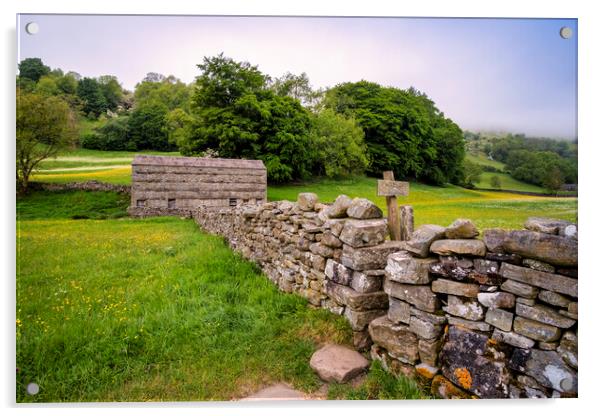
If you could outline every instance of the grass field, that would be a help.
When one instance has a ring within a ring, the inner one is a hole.
[[[492,167],[498,169],[502,171],[504,170],[504,164],[501,162],[489,159],[486,155],[482,153],[476,154],[471,153],[467,153],[465,158],[470,161],[478,164]]]
[[[410,186],[410,196],[398,199],[400,203],[414,206],[415,220],[417,225],[432,223],[446,226],[458,218],[471,218],[479,228],[522,228],[524,221],[530,216],[544,216],[575,221],[577,213],[577,198],[556,198],[527,196],[505,193],[470,190],[456,186],[436,187],[412,182]],[[322,180],[318,182],[296,185],[272,186],[268,187],[268,199],[273,200],[285,199],[295,201],[299,192],[315,192],[323,202],[332,202],[339,194],[344,193],[351,197],[364,197],[373,200],[384,210],[386,206],[385,198],[376,196],[376,178],[357,178],[343,181]]]
[[[467,189],[455,186],[435,187],[417,183],[411,183],[409,198],[400,198],[400,203],[414,205],[416,225],[430,223],[447,225],[459,217],[469,217],[481,228],[501,227],[506,228],[521,228],[525,220],[531,216],[543,216],[575,221],[577,213],[577,198],[567,198],[534,197],[501,192],[489,192]],[[49,161],[52,171],[38,172],[33,179],[37,181],[62,183],[95,180],[119,184],[131,184],[131,167],[103,168],[102,164],[116,164],[133,159],[134,152],[105,152],[80,149],[76,151],[63,153],[54,161]],[[299,192],[316,192],[323,202],[331,202],[340,194],[346,194],[352,197],[364,197],[375,201],[381,208],[385,208],[385,199],[376,195],[376,178],[359,177],[354,179],[336,180],[323,179],[305,183],[268,187],[268,196],[270,200],[295,200]],[[519,190],[541,192],[541,188],[515,181],[506,174],[498,174],[502,180],[503,187]],[[489,180],[489,173],[485,172],[479,185],[486,188],[490,187]],[[86,170],[78,171],[55,171],[60,168],[71,169],[78,166]],[[172,153],[151,152],[155,154],[178,154]],[[478,161],[488,160],[483,155]],[[97,166],[98,170],[87,170]]]
[[[125,213],[125,203],[118,194],[74,191],[57,193],[37,192],[18,200],[17,245],[17,316],[16,327],[17,402],[230,400],[243,397],[271,383],[284,381],[310,394],[315,393],[321,383],[309,366],[309,357],[324,342],[350,343],[351,331],[346,320],[327,311],[308,307],[306,300],[296,295],[283,294],[254,266],[233,253],[220,238],[202,233],[192,221],[174,218],[85,220],[72,220],[73,215],[119,217]],[[426,397],[415,384],[375,369],[370,373],[366,387],[332,386],[329,398],[407,398]],[[40,394],[33,396],[25,394],[25,386],[31,381],[40,385]]]
[[[534,185],[519,181],[513,178],[508,174],[504,173],[484,172],[480,175],[480,181],[474,184],[477,188],[492,189],[491,180],[492,176],[499,176],[501,184],[501,189],[527,192],[542,193],[547,193],[546,189],[536,185]]]

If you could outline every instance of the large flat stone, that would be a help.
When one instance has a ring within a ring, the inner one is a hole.
[[[372,321],[369,325],[370,336],[375,343],[383,347],[394,357],[408,364],[413,364],[417,361],[419,356],[418,351],[418,339],[415,334],[411,331],[407,325],[392,323],[385,315]]]
[[[576,239],[553,235],[533,231],[523,230],[517,231],[508,231],[503,246],[505,251],[521,255],[525,257],[532,258],[546,262],[556,266],[577,266],[578,244]]]
[[[561,332],[559,328],[535,321],[530,320],[516,315],[513,326],[514,332],[534,340],[544,342],[549,342],[556,341],[560,338]]]
[[[360,293],[355,291],[349,287],[337,284],[329,280],[328,279],[325,283],[326,294],[331,298],[341,305],[345,305],[357,311],[362,311],[376,309],[386,309],[388,304],[388,295],[384,292]]]
[[[358,311],[347,307],[345,310],[344,315],[349,322],[351,326],[354,331],[363,331],[371,321],[379,317],[387,314],[387,309],[380,309],[364,311]]]
[[[566,364],[557,352],[551,351],[543,351],[535,349],[527,350],[519,349],[515,349],[510,362],[511,367],[532,377],[543,386],[550,388],[562,393],[576,394],[578,389],[577,373]]]
[[[448,336],[440,355],[442,374],[455,384],[473,393],[482,398],[503,398],[507,396],[510,374],[505,365],[505,354],[491,343],[486,335],[460,328],[456,326],[450,326]]]
[[[310,363],[311,368],[315,371],[322,380],[329,382],[345,383],[365,371],[369,365],[369,361],[356,351],[340,345],[329,344],[323,347],[314,353],[311,358]]]
[[[373,292],[380,291],[382,287],[383,276],[379,275],[372,275],[362,272],[354,271],[349,286],[358,292],[363,293],[368,293]]]
[[[531,339],[515,333],[511,332],[502,331],[496,328],[493,333],[492,338],[497,341],[503,342],[509,345],[519,348],[527,349],[531,348],[535,345],[535,341]]]
[[[568,295],[574,297],[578,297],[578,283],[577,279],[573,279],[562,275],[548,273],[535,270],[528,268],[512,265],[504,262],[501,267],[500,272],[503,277],[559,293]]]
[[[445,239],[439,240],[433,242],[430,247],[430,252],[441,255],[459,255],[482,256],[486,255],[486,247],[484,242],[480,240],[470,239]]]
[[[386,278],[383,286],[384,292],[391,296],[409,303],[424,311],[431,312],[435,312],[439,306],[439,301],[429,286],[409,285],[393,282]]]
[[[438,279],[432,282],[432,288],[433,292],[449,294],[466,297],[472,297],[476,298],[479,293],[479,285],[477,284],[462,283],[444,279]]]
[[[429,252],[430,247],[433,242],[444,237],[446,229],[443,227],[436,225],[429,224],[421,226],[413,232],[409,241],[408,240],[406,249],[419,257],[427,257]]]
[[[548,304],[561,307],[568,307],[572,300],[564,296],[557,293],[545,290],[541,290],[538,296],[538,299]]]
[[[297,199],[297,206],[303,211],[312,211],[318,202],[318,196],[314,193],[299,193]]]
[[[383,215],[382,210],[371,201],[367,199],[363,198],[354,198],[351,202],[347,210],[347,215],[352,218],[361,219],[369,219],[382,218]]]
[[[507,332],[512,330],[513,320],[514,316],[511,312],[500,309],[488,309],[485,317],[485,321],[495,327]]]
[[[515,307],[515,297],[513,294],[504,292],[496,292],[492,293],[478,293],[478,301],[484,306],[488,308],[504,308],[509,309]]]
[[[432,264],[437,262],[438,260],[433,258],[429,259],[416,259],[408,251],[399,251],[388,256],[387,263],[385,270],[386,276],[391,280],[399,283],[416,284],[428,284],[432,280],[429,274],[429,266]]]
[[[555,219],[546,218],[538,217],[529,217],[524,224],[524,227],[529,230],[543,233],[556,235],[560,234],[560,231],[571,225],[576,225],[568,221]]]
[[[451,239],[470,239],[475,237],[479,235],[479,232],[474,224],[471,220],[467,219],[456,219],[451,225],[447,227],[445,234],[446,238]]]
[[[351,281],[353,274],[353,270],[352,270],[337,262],[329,258],[326,263],[325,270],[325,275],[331,280],[336,283],[347,286]]]
[[[522,304],[516,304],[516,315],[539,322],[561,328],[566,329],[574,325],[576,321],[560,314],[551,308],[541,305],[530,306]]]
[[[465,300],[459,297],[452,295],[448,295],[448,302],[447,306],[442,307],[444,311],[452,315],[457,316],[461,318],[469,320],[478,321],[483,319],[485,313],[483,308],[477,301],[473,300]]]
[[[377,219],[373,220],[348,220],[345,224],[340,234],[339,239],[344,243],[355,248],[360,247],[373,246],[382,243],[385,239],[388,232],[387,223],[385,219]]]
[[[393,297],[389,297],[389,303],[388,316],[389,320],[395,323],[402,323],[409,324],[411,316],[411,307],[409,303],[399,300]]]
[[[265,388],[245,398],[241,399],[241,401],[253,401],[276,400],[305,400],[307,399],[304,393],[300,391],[294,389],[287,385],[283,383],[278,383],[271,386]]]
[[[423,339],[434,339],[438,337],[442,331],[442,326],[433,323],[419,318],[415,316],[412,316],[409,323],[410,330],[418,336]]]
[[[507,292],[514,294],[523,298],[531,299],[535,299],[538,295],[539,289],[529,285],[512,280],[507,280],[501,285],[501,289]]]
[[[341,258],[341,263],[346,266],[358,271],[384,269],[387,262],[387,258],[390,254],[404,249],[405,245],[405,242],[397,241],[389,241],[372,247],[355,248],[345,245],[343,248],[343,252]]]
[[[466,329],[478,331],[482,331],[486,332],[491,330],[491,326],[487,323],[482,321],[472,321],[459,318],[452,316],[448,316],[447,318],[450,325],[458,326]]]
[[[347,210],[351,204],[352,200],[346,195],[339,195],[331,206],[328,207],[326,211],[327,216],[331,218],[342,218],[347,216]]]

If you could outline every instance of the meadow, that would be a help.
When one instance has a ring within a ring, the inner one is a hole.
[[[322,384],[309,366],[310,355],[325,342],[349,344],[352,330],[346,320],[325,310],[310,308],[306,300],[296,295],[282,293],[252,264],[233,253],[221,238],[200,232],[194,221],[175,218],[134,219],[124,218],[126,205],[119,194],[72,191],[55,193],[37,192],[18,200],[17,243],[17,319],[16,324],[17,402],[233,400],[241,398],[271,383],[284,381],[314,396]],[[334,386],[318,398],[409,398],[426,397],[414,383],[387,374],[375,366],[364,387]],[[40,393],[34,396],[25,394],[25,386],[34,381],[40,386]],[[96,214],[108,219],[71,219],[94,217]]]
[[[521,228],[527,218],[533,216],[542,216],[577,221],[577,198],[558,198],[521,195],[504,192],[493,192],[467,189],[456,186],[435,187],[419,183],[411,183],[409,197],[399,199],[399,204],[411,204],[414,208],[416,225],[429,223],[447,225],[460,217],[470,218],[481,228]],[[129,165],[134,156],[135,152],[103,152],[82,149],[77,151],[60,154],[56,160],[47,161],[52,170],[45,168],[34,176],[35,181],[62,183],[93,180],[119,184],[131,184],[131,169]],[[340,194],[346,194],[352,197],[364,197],[372,200],[384,209],[385,199],[376,195],[376,178],[359,177],[339,180],[322,179],[294,184],[268,186],[268,200],[296,200],[299,192],[316,192],[322,202],[331,202]],[[542,191],[536,187],[516,181],[505,174],[498,174],[502,180],[502,184],[516,183],[513,187],[528,191]],[[123,164],[119,167],[105,167],[107,163],[114,165]],[[152,152],[152,154],[176,154],[170,153]],[[484,178],[482,186],[489,187]],[[83,169],[81,170],[61,170],[61,169]]]

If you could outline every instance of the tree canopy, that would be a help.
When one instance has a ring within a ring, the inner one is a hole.
[[[17,89],[16,134],[16,171],[17,187],[20,192],[26,192],[31,174],[34,169],[42,160],[55,155],[62,148],[72,143],[75,135],[74,117],[67,103],[57,97],[31,93],[22,93]]]
[[[290,97],[277,95],[267,85],[268,77],[247,62],[237,62],[220,54],[214,57],[204,59],[203,63],[198,66],[202,73],[196,80],[196,88],[192,98],[192,128],[189,136],[180,141],[180,150],[185,155],[199,155],[210,149],[217,152],[220,157],[251,158],[264,160],[270,180],[277,182],[287,181],[308,176],[315,159],[309,137],[310,127],[310,114],[298,101]]]
[[[28,79],[34,82],[38,82],[41,77],[50,73],[50,67],[44,65],[40,58],[26,58],[19,63],[19,77]]]
[[[458,126],[442,114],[427,96],[413,89],[402,90],[365,81],[340,84],[326,92],[324,105],[338,113],[354,118],[363,129],[370,162],[368,173],[379,175],[386,170],[392,170],[398,178],[413,178],[441,185],[446,182],[461,183],[463,176],[462,162],[464,158],[464,142],[462,133]]]

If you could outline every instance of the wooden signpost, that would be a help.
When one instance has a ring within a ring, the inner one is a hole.
[[[378,180],[378,188],[377,192],[378,196],[385,196],[387,205],[388,217],[388,224],[391,240],[399,241],[402,240],[401,222],[398,210],[397,200],[397,196],[409,196],[409,182],[395,181],[394,178],[394,173],[391,171],[385,171],[383,174],[383,180]]]

